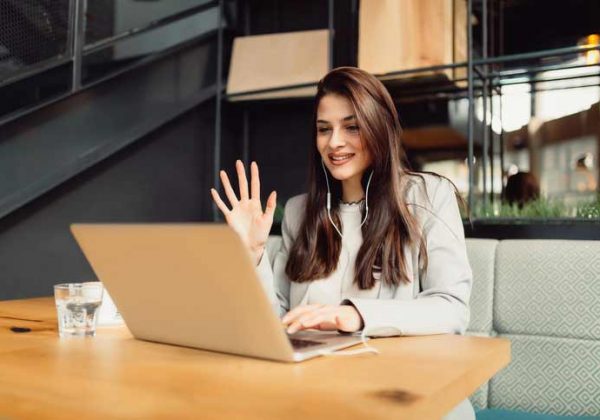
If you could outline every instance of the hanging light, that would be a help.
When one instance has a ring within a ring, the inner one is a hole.
[[[584,47],[591,47],[600,45],[600,34],[591,34],[586,36],[579,41],[577,45]],[[586,62],[586,64],[591,65],[600,63],[600,50],[589,50],[584,53]]]

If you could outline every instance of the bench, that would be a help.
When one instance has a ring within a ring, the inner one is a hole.
[[[600,241],[554,240],[515,240],[467,239],[467,249],[474,279],[471,300],[471,318],[467,334],[485,336],[498,336],[510,339],[512,343],[512,362],[473,394],[470,398],[477,412],[477,420],[521,420],[600,419]],[[272,236],[267,245],[269,254],[274,256],[281,243],[281,237]]]

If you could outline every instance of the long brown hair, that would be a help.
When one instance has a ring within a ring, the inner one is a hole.
[[[359,128],[361,141],[372,157],[372,163],[363,176],[363,188],[368,174],[373,171],[369,192],[369,210],[368,219],[362,228],[363,242],[356,259],[354,282],[362,289],[370,289],[375,285],[374,271],[381,272],[382,281],[389,285],[398,285],[402,282],[410,282],[403,250],[406,246],[420,249],[419,268],[426,269],[427,263],[426,245],[417,220],[410,212],[405,197],[412,175],[417,175],[409,170],[401,142],[402,130],[394,103],[387,90],[379,80],[365,71],[351,67],[341,67],[331,71],[319,82],[314,104],[313,127],[313,140],[316,144],[316,127],[317,111],[320,99],[329,94],[341,95],[350,101],[354,109]],[[341,240],[328,219],[326,207],[326,180],[321,165],[321,157],[315,145],[309,160],[309,189],[305,207],[305,217],[290,251],[285,273],[294,282],[306,282],[326,277],[336,269],[341,250]],[[341,197],[341,183],[330,175],[333,197]],[[340,226],[338,200],[332,200],[331,213],[336,225]]]

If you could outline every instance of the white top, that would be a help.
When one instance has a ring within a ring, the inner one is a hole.
[[[363,318],[365,333],[370,336],[415,335],[446,333],[462,333],[466,330],[469,319],[469,301],[473,276],[467,257],[462,221],[453,188],[448,181],[428,174],[422,174],[423,178],[412,176],[407,180],[409,184],[405,198],[408,208],[417,219],[426,243],[428,258],[428,267],[426,271],[419,269],[419,249],[406,247],[404,252],[409,283],[391,286],[379,282],[370,290],[360,290],[352,283],[356,254],[362,242],[362,236],[358,227],[361,218],[359,210],[346,205],[341,207],[340,215],[344,230],[343,247],[337,269],[325,279],[299,283],[291,281],[285,273],[288,255],[304,217],[306,194],[294,197],[287,202],[282,223],[282,246],[272,257],[266,250],[257,268],[258,275],[275,309],[281,316],[298,305],[317,302],[334,304],[349,303],[354,305]]]
[[[316,303],[337,305],[343,300],[351,298],[377,298],[380,291],[380,283],[378,280],[372,289],[366,290],[362,290],[354,283],[355,267],[355,262],[358,252],[363,241],[360,227],[363,217],[364,201],[359,204],[348,204],[340,203],[340,215],[342,227],[338,226],[343,235],[342,240],[342,248],[340,254],[340,261],[337,269],[343,275],[314,281],[308,288],[306,303],[311,304]]]

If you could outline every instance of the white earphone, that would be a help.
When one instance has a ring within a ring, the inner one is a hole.
[[[323,170],[325,175],[327,187],[327,203],[326,205],[327,209],[328,217],[331,223],[341,238],[343,239],[343,235],[336,225],[332,219],[330,211],[331,209],[331,195],[330,186],[328,178],[327,171],[325,167],[323,159],[321,161]],[[372,170],[367,183],[365,195],[365,215],[358,229],[362,228],[367,219],[369,210],[368,203],[368,194],[369,188],[373,174]]]

